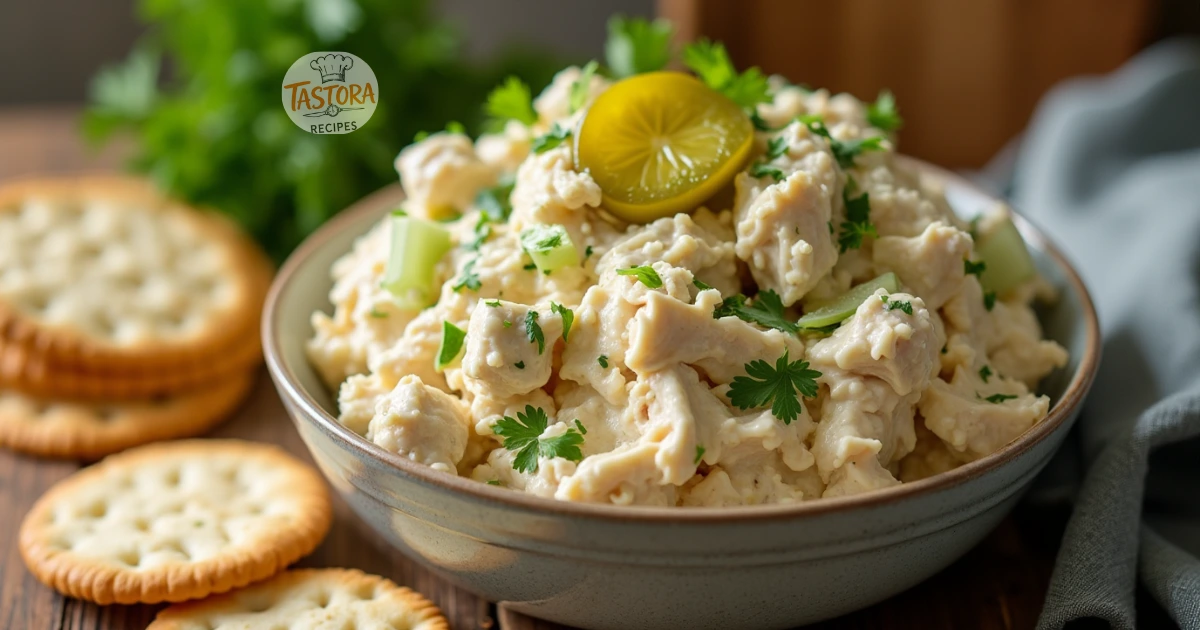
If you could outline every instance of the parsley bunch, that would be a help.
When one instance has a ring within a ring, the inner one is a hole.
[[[170,193],[232,216],[278,260],[331,215],[397,178],[391,164],[398,150],[420,130],[441,128],[447,119],[464,121],[468,129],[478,129],[482,117],[478,105],[501,78],[514,74],[527,85],[544,86],[561,64],[548,55],[531,52],[509,55],[486,68],[471,67],[459,55],[460,39],[430,12],[427,0],[336,0],[279,2],[267,0],[209,0],[199,3],[142,0],[139,13],[151,27],[126,61],[102,71],[95,79],[82,129],[91,140],[101,142],[124,130],[131,133],[136,149],[130,168],[148,174]],[[292,124],[280,103],[281,80],[287,69],[303,54],[321,50],[351,51],[372,65],[380,84],[378,107],[370,121],[357,132],[341,135],[313,135]],[[169,80],[160,81],[164,64],[170,66]],[[513,109],[492,114],[526,116]]]

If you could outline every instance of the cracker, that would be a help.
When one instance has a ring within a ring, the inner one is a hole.
[[[199,435],[223,421],[244,398],[257,378],[257,371],[237,374],[199,390],[153,400],[101,402],[91,403],[38,398],[13,390],[0,390],[0,445],[39,456],[93,460],[124,449],[151,442]]]
[[[0,343],[0,387],[16,389],[38,397],[98,400],[126,400],[159,396],[196,390],[227,378],[230,373],[241,373],[258,364],[262,356],[260,340],[256,337],[208,360],[194,364],[149,370],[123,370],[108,367],[92,370],[55,366],[48,363],[46,359],[23,346]]]
[[[219,593],[270,577],[314,549],[327,532],[331,521],[331,504],[327,488],[318,473],[275,446],[234,440],[190,440],[142,446],[110,457],[59,482],[37,501],[21,525],[18,544],[26,565],[38,579],[66,595],[102,604],[176,602]]]
[[[270,281],[270,266],[257,248],[226,219],[165,199],[143,180],[120,177],[88,177],[22,181],[0,187],[0,335],[6,343],[27,346],[54,365],[112,369],[160,367],[199,362],[226,352],[233,344],[255,338],[263,300]]]
[[[285,572],[268,581],[204,600],[174,605],[159,612],[147,630],[193,630],[225,628],[244,630],[270,630],[286,628],[291,630],[369,628],[388,628],[396,630],[449,630],[449,625],[436,606],[420,594],[384,578],[349,569],[305,569]]]

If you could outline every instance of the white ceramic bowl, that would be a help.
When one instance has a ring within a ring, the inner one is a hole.
[[[297,249],[280,271],[267,300],[262,332],[268,367],[294,423],[322,471],[355,511],[392,545],[456,584],[529,615],[585,628],[782,628],[833,617],[878,602],[923,580],[959,558],[996,526],[1058,449],[1078,413],[1098,366],[1099,336],[1095,312],[1083,283],[1055,247],[1025,219],[1017,221],[1041,272],[1062,291],[1059,301],[1041,314],[1046,333],[1070,350],[1070,364],[1046,378],[1041,389],[1054,400],[1048,418],[998,452],[942,475],[865,494],[796,504],[729,508],[653,508],[564,503],[523,494],[438,472],[385,451],[338,424],[334,401],[304,357],[313,310],[329,310],[330,265],[401,198],[397,187],[375,194],[332,220]],[[912,159],[924,176],[942,180],[950,203],[965,217],[995,201],[963,179]]]

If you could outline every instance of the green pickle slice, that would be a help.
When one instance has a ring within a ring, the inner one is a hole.
[[[1001,294],[1019,286],[1035,276],[1036,269],[1018,229],[1008,217],[1001,221],[987,234],[981,237],[975,248],[976,255],[986,266],[980,277],[980,283],[985,290]]]
[[[799,328],[809,330],[820,329],[837,324],[850,317],[865,300],[881,288],[885,289],[889,294],[900,290],[900,284],[896,274],[889,272],[856,286],[839,296],[807,313],[797,321]]]

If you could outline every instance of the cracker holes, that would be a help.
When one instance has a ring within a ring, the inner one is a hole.
[[[137,568],[140,564],[142,559],[140,552],[136,550],[126,550],[118,554],[116,558],[119,562],[133,568]]]
[[[326,590],[322,590],[315,593],[314,603],[320,608],[326,608],[329,604],[331,602],[332,596],[330,592]]]
[[[136,517],[131,523],[132,527],[137,531],[142,532],[148,532],[151,528],[149,520],[143,517]]]
[[[156,545],[155,550],[157,551],[172,552],[181,555],[186,560],[192,560],[192,555],[180,541],[176,539],[169,539]]]
[[[258,595],[249,598],[244,602],[246,606],[247,611],[251,613],[262,613],[268,611],[274,606],[274,602],[270,597],[263,595]]]
[[[102,518],[107,515],[108,509],[107,502],[101,500],[99,501],[93,501],[86,509],[83,515],[92,518]]]

